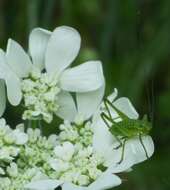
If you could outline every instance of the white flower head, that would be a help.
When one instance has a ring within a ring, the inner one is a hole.
[[[94,181],[89,184],[88,176],[81,176],[79,172],[81,171],[83,161],[85,161],[83,158],[85,158],[91,154],[91,149],[87,150],[87,148],[83,151],[83,146],[78,146],[78,155],[80,156],[78,164],[80,164],[78,170],[75,175],[74,171],[71,171],[69,167],[64,169],[66,169],[65,173],[68,174],[57,180],[51,180],[51,179],[44,181],[44,180],[31,183],[26,186],[29,189],[41,190],[41,188],[45,187],[45,189],[54,189],[61,185],[63,190],[102,190],[111,188],[121,184],[121,179],[114,174],[127,171],[134,165],[147,159],[145,152],[138,138],[133,138],[129,140],[126,144],[125,150],[124,154],[125,154],[123,161],[119,163],[122,153],[122,148],[116,149],[113,147],[117,146],[117,142],[113,135],[110,132],[108,128],[100,116],[101,111],[106,111],[102,102],[99,110],[93,118],[92,128],[94,133],[93,144],[93,150],[100,155],[102,155],[104,159],[102,163],[106,168],[105,172],[101,171],[99,173],[99,177],[95,176],[98,173],[92,165],[90,165],[89,175],[90,175],[92,180],[94,176],[94,180]],[[107,98],[119,109],[131,119],[138,119],[138,114],[132,105],[130,101],[126,98],[120,98],[116,100],[115,99],[117,95],[117,90],[111,95]],[[75,139],[79,137],[73,133],[74,129],[69,122],[65,122],[65,124],[60,127],[63,132],[61,132],[61,140],[67,140],[69,139],[74,142],[77,142]],[[142,139],[145,147],[147,151],[149,158],[153,153],[154,149],[154,145],[151,136],[143,136]],[[122,120],[116,110],[112,110],[111,113],[116,122],[120,122]],[[82,124],[82,117],[76,117],[77,124]],[[94,164],[99,158],[95,157],[92,162]],[[83,133],[85,136],[85,131],[83,128]],[[77,113],[78,111],[77,107],[75,113]],[[57,170],[57,166],[53,168]],[[71,132],[73,136],[70,137]],[[86,167],[88,164],[85,162]],[[79,179],[81,181],[75,181]]]
[[[11,165],[7,167],[7,172],[9,176],[13,177],[17,177],[18,173],[18,168],[16,163],[15,162],[11,162],[10,164]]]
[[[90,185],[86,186],[83,185],[83,182],[87,182],[85,181],[88,180],[85,176],[81,176],[80,179],[80,180],[82,183],[82,185],[76,185],[72,183],[68,182],[64,182],[63,180],[51,180],[53,179],[40,180],[32,182],[31,182],[24,187],[27,188],[31,190],[53,190],[58,187],[61,186],[62,188],[62,190],[103,190],[112,188],[117,186],[121,184],[121,179],[116,175],[113,173],[119,173],[127,170],[127,164],[126,166],[122,164],[116,167],[111,167],[109,168],[104,172],[93,182]],[[131,167],[132,163],[130,163],[129,162],[128,167]]]
[[[102,119],[101,114],[106,112],[110,107],[106,108],[106,106],[102,101],[104,95],[105,85],[101,62],[99,61],[89,61],[76,67],[70,68],[71,63],[75,60],[80,48],[81,40],[79,33],[73,28],[65,26],[58,27],[52,32],[39,28],[35,28],[31,33],[29,37],[29,54],[27,54],[19,44],[11,39],[8,40],[7,51],[0,50],[0,116],[4,112],[6,101],[6,89],[9,102],[14,106],[19,104],[22,99],[25,109],[23,115],[23,119],[42,119],[49,123],[52,121],[54,114],[65,120],[59,127],[60,131],[59,135],[42,136],[39,129],[28,128],[26,134],[24,131],[24,125],[20,124],[15,129],[11,129],[6,123],[5,119],[0,119],[0,163],[0,189],[14,189],[53,190],[60,186],[64,190],[102,190],[112,188],[121,184],[121,180],[117,173],[128,171],[134,165],[143,161],[152,156],[154,149],[154,145],[152,139],[149,135],[143,135],[140,140],[137,135],[132,138],[127,139],[125,146],[118,148],[117,136],[111,133],[108,126]],[[137,120],[139,116],[129,99],[124,97],[116,99],[118,93],[116,89],[107,99],[114,105],[110,111],[109,115],[112,119],[114,124],[123,121],[120,112],[132,120]],[[73,91],[76,95],[74,100],[71,94]],[[121,162],[122,154],[124,150],[123,158]]]
[[[76,57],[80,48],[81,39],[79,33],[73,28],[65,26],[58,27],[52,32],[39,28],[35,28],[31,33],[29,39],[29,49],[31,60],[29,56],[18,43],[10,39],[9,38],[6,54],[0,49],[0,79],[4,80],[7,87],[7,94],[9,102],[13,105],[18,105],[23,97],[26,110],[24,114],[24,119],[31,119],[31,117],[41,117],[48,122],[52,122],[53,114],[57,114],[63,118],[65,113],[63,113],[64,106],[73,102],[71,95],[67,92],[76,92],[82,95],[86,92],[96,91],[103,85],[104,81],[103,73],[101,63],[100,61],[89,61],[76,67],[70,68],[69,67]],[[0,81],[0,88],[3,89],[1,98],[1,102],[4,102],[5,98],[4,85],[3,81]],[[1,104],[0,113],[3,113],[4,107],[4,103]]]
[[[28,137],[28,135],[19,129],[14,129],[14,130],[7,125],[5,119],[1,118],[0,119],[0,160],[3,162],[9,162],[13,160],[19,153],[21,149],[21,146],[27,143]]]
[[[104,158],[100,154],[96,153],[92,145],[93,133],[92,122],[77,122],[78,123],[65,121],[65,123],[60,126],[61,131],[59,135],[59,139],[60,145],[57,145],[54,150],[54,154],[49,161],[51,168],[57,173],[48,177],[50,179],[33,181],[24,186],[29,189],[40,190],[51,190],[61,186],[63,190],[102,190],[111,188],[117,186],[121,184],[121,180],[116,174],[125,171],[131,167],[133,163],[131,160],[118,166],[112,165],[109,167],[104,167]]]

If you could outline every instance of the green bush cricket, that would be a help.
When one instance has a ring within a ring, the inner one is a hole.
[[[147,158],[149,158],[148,154],[142,139],[142,136],[144,136],[148,135],[152,127],[150,122],[147,120],[147,116],[145,114],[144,116],[141,120],[137,119],[131,119],[127,116],[115,106],[114,106],[112,102],[105,98],[104,103],[106,109],[106,113],[103,111],[101,114],[101,116],[106,125],[108,126],[109,130],[119,143],[119,145],[114,149],[117,149],[122,148],[122,152],[120,161],[117,163],[119,164],[123,161],[124,157],[125,146],[127,141],[133,138],[138,137],[143,148],[145,152]],[[109,107],[115,111],[116,111],[119,116],[116,118],[113,118],[110,111]],[[116,121],[114,120],[120,118],[121,118],[121,121],[119,122],[114,122]]]

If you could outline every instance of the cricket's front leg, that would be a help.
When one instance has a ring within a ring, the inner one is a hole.
[[[108,128],[110,128],[110,124],[112,123],[112,120],[106,113],[102,112],[101,115],[101,117]]]

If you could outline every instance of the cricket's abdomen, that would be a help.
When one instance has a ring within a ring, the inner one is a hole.
[[[120,136],[127,138],[127,139],[137,137],[140,135],[146,135],[148,134],[148,130],[147,126],[141,125],[143,124],[139,121],[135,120],[124,120],[122,121],[117,123],[111,126],[110,131],[113,135]]]

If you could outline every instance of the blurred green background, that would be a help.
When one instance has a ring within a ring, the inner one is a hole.
[[[28,36],[31,29],[38,26],[51,30],[60,25],[68,25],[76,28],[80,33],[82,37],[82,48],[76,63],[80,63],[90,59],[98,59],[102,60],[107,83],[106,94],[109,94],[115,87],[119,89],[119,95],[129,97],[141,115],[147,113],[153,124],[153,129],[152,133],[155,144],[155,154],[150,160],[135,167],[134,171],[122,177],[125,179],[123,185],[114,190],[170,190],[170,184],[170,119],[169,115],[170,103],[170,10],[170,0],[17,0],[13,1],[9,0],[0,0],[0,46],[5,49],[8,37],[12,38],[20,43],[27,49],[28,41]],[[18,123],[21,110],[9,107],[5,115],[11,124]],[[56,128],[50,127],[50,131]]]

